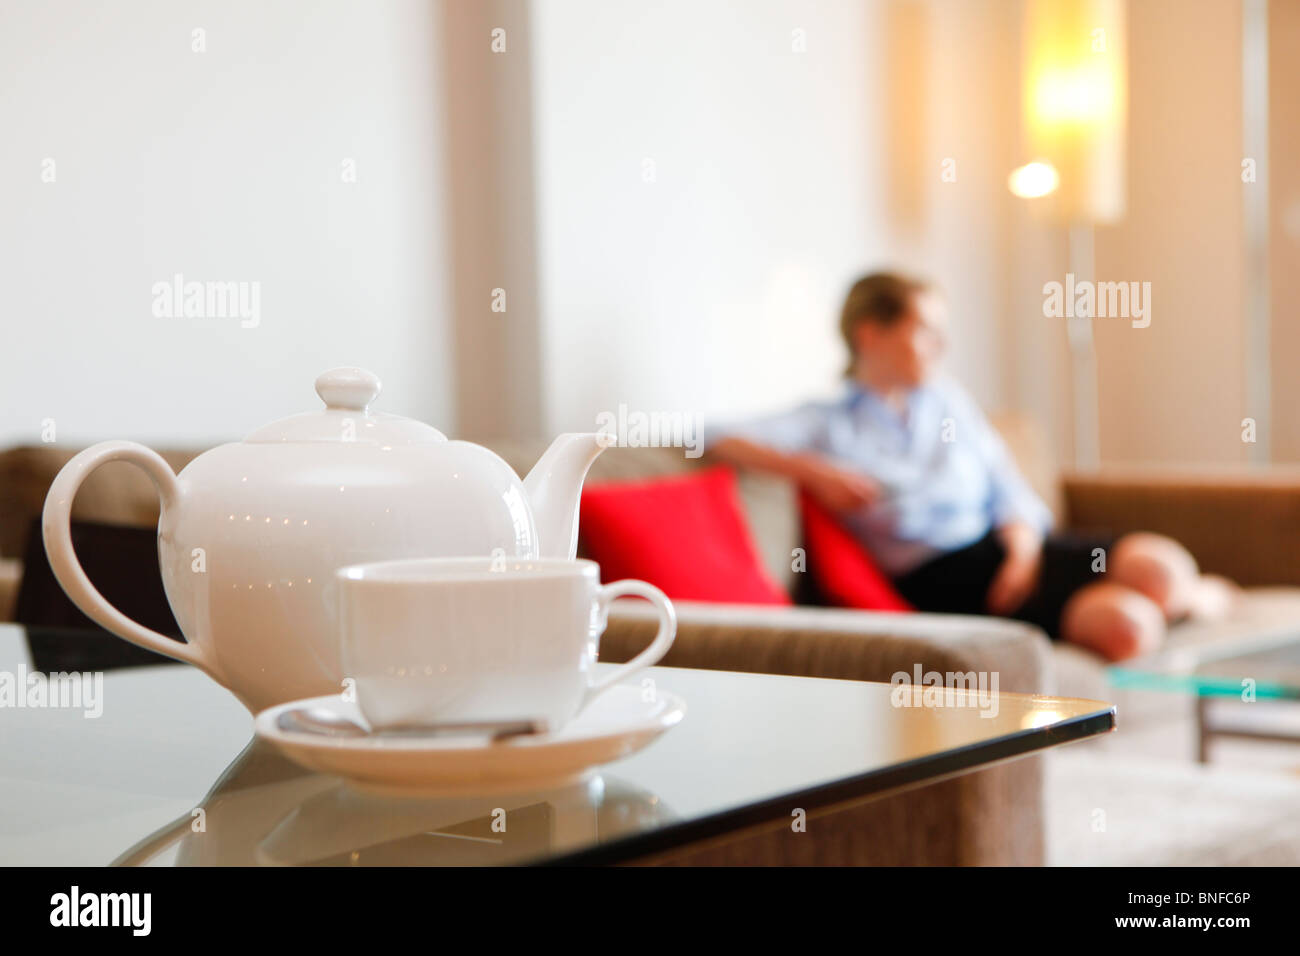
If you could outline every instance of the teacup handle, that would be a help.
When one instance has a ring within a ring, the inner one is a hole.
[[[155,452],[137,443],[126,441],[107,441],[91,446],[70,459],[51,484],[43,510],[43,538],[49,562],[57,580],[74,604],[94,621],[123,639],[157,653],[192,664],[221,681],[210,661],[195,644],[178,642],[130,619],[106,600],[86,575],[75,554],[71,537],[71,509],[77,491],[91,472],[109,461],[121,460],[136,465],[150,477],[158,491],[164,513],[177,502],[179,495],[178,481],[170,466]]]
[[[658,612],[659,620],[658,631],[648,647],[629,661],[617,667],[612,673],[590,685],[583,703],[584,708],[598,695],[632,674],[653,665],[663,658],[673,644],[676,634],[676,615],[672,603],[662,591],[646,582],[632,579],[613,582],[600,588],[597,600],[601,621],[605,620],[610,605],[616,600],[623,597],[641,597],[653,604]]]

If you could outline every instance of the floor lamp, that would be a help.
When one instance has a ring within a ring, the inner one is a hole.
[[[1033,161],[1013,171],[1008,183],[1013,194],[1032,200],[1035,210],[1069,231],[1068,271],[1077,283],[1095,280],[1094,226],[1118,221],[1125,212],[1125,131],[1127,110],[1126,23],[1124,0],[1025,0],[1022,39],[1022,142]],[[1075,468],[1096,469],[1100,460],[1098,373],[1091,314],[1067,318]]]

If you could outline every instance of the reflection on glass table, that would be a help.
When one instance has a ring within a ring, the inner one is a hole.
[[[598,772],[576,782],[548,789],[477,797],[388,797],[357,790],[337,778],[302,770],[277,752],[271,744],[255,739],[231,766],[197,808],[125,852],[113,865],[243,866],[258,865],[500,865],[545,858],[566,847],[599,843],[669,822],[673,814],[655,795]]]
[[[646,672],[659,688],[685,699],[686,717],[644,749],[556,786],[493,795],[386,797],[361,792],[339,778],[302,769],[262,742],[249,745],[253,720],[233,696],[193,669],[170,665],[105,673],[101,714],[93,718],[73,709],[15,708],[0,715],[0,864],[383,864],[611,863],[636,861],[762,826],[789,826],[792,810],[832,811],[1114,729],[1114,709],[1103,702],[1007,693],[926,692],[887,684],[660,667]],[[0,625],[0,669],[13,668],[22,630]]]

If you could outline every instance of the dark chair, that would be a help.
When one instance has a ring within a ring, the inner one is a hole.
[[[34,670],[47,672],[92,671],[175,662],[115,637],[86,616],[71,602],[55,578],[43,546],[40,522],[35,521],[29,533],[14,619],[25,627]],[[90,580],[109,602],[140,624],[184,642],[166,598],[159,571],[155,529],[73,521],[71,531],[75,551]]]

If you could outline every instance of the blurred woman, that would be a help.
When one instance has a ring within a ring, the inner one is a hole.
[[[948,342],[945,300],[927,282],[892,273],[876,273],[854,283],[843,306],[839,327],[848,353],[847,386],[841,397],[725,431],[708,444],[713,455],[740,466],[770,471],[793,479],[841,518],[909,602],[921,611],[1009,616],[1036,624],[1050,634],[1117,660],[1156,649],[1168,622],[1191,613],[1215,613],[1226,599],[1223,584],[1202,578],[1191,555],[1177,542],[1156,534],[1136,533],[1114,539],[1052,532],[1050,511],[1022,477],[996,432],[962,388],[937,373]]]

